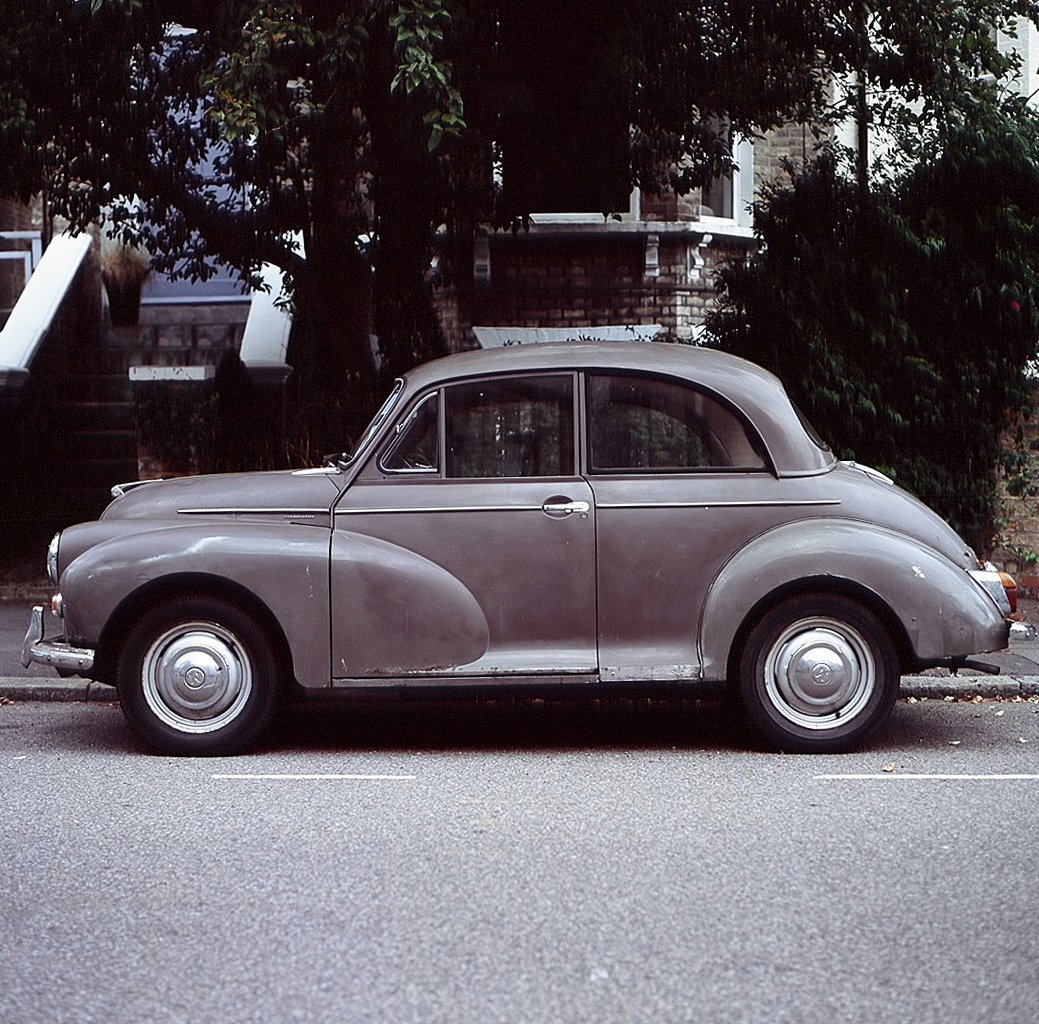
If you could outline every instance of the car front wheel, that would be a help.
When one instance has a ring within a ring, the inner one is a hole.
[[[237,753],[255,743],[269,723],[277,702],[277,662],[270,642],[256,621],[236,605],[216,598],[182,598],[158,605],[145,614],[128,633],[117,665],[116,682],[121,707],[132,729],[155,751],[166,754],[207,756]]]
[[[874,614],[860,603],[840,595],[800,595],[784,600],[766,613],[751,629],[741,656],[738,683],[741,701],[750,723],[769,745],[787,752],[843,752],[856,748],[887,716],[898,692],[900,679],[897,658],[888,634]]]

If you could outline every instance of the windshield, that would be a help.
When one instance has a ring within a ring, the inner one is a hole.
[[[368,446],[396,404],[398,399],[404,388],[404,378],[398,378],[395,382],[393,389],[371,421],[352,450],[348,453],[344,453],[339,460],[341,465],[348,465],[353,463],[356,459]]]

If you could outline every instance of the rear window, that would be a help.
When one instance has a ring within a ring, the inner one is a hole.
[[[806,416],[795,402],[791,401],[791,404],[803,428],[810,439],[818,448],[827,453],[831,452],[831,448],[818,433]]]
[[[594,374],[588,381],[589,466],[592,472],[682,472],[702,470],[765,469],[765,463],[758,444],[735,413],[716,398],[677,381],[642,376]]]

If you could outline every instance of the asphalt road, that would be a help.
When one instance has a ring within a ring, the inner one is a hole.
[[[753,752],[736,719],[711,707],[484,705],[294,714],[256,756],[208,760],[153,758],[133,749],[117,708],[103,704],[15,704],[0,706],[0,1017],[4,1024],[127,1024],[279,1022],[596,1022],[1023,1024],[1039,1020],[1039,929],[1034,839],[1039,833],[1039,702],[898,703],[890,722],[864,752],[838,757],[783,756]]]

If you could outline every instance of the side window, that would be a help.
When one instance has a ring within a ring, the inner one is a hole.
[[[439,391],[425,397],[397,427],[395,432],[396,436],[378,463],[383,471],[398,473],[437,473],[439,466]]]
[[[446,448],[446,476],[456,478],[554,477],[574,475],[573,380],[569,374],[537,377],[518,377],[456,385],[445,390]]]
[[[589,467],[594,472],[682,471],[712,469],[765,469],[765,462],[756,444],[736,414],[715,399],[680,382],[632,376],[591,375],[588,381]]]

